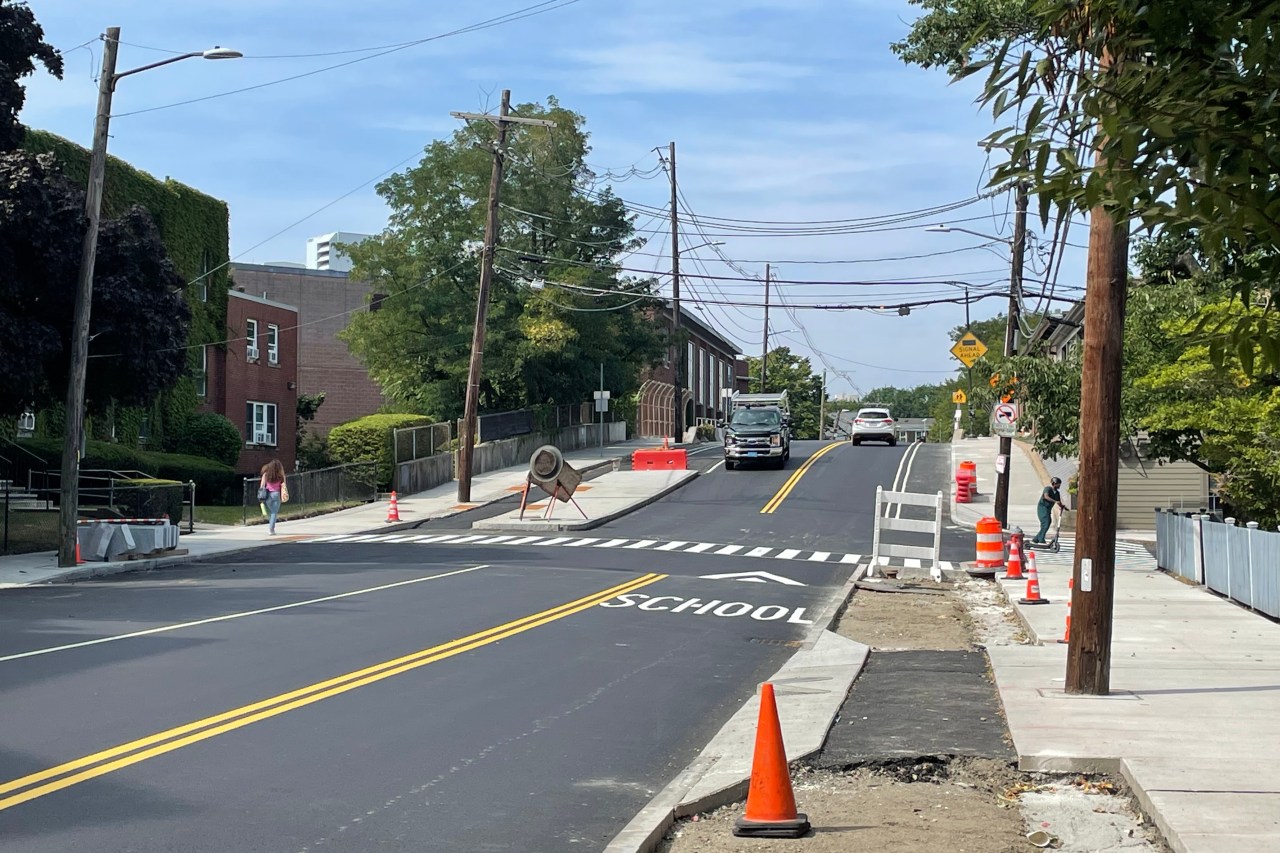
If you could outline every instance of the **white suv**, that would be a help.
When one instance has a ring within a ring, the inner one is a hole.
[[[887,408],[876,407],[859,409],[855,416],[851,432],[851,444],[858,445],[863,441],[885,441],[891,446],[896,445],[895,420]]]

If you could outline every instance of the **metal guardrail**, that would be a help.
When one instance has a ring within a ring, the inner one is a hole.
[[[1280,619],[1280,532],[1262,530],[1253,521],[1241,528],[1232,517],[1221,521],[1204,514],[1184,514],[1156,509],[1157,561],[1160,568],[1193,582],[1202,584],[1212,591],[1268,616]]]

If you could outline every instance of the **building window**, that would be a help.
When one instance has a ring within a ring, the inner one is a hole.
[[[246,359],[249,361],[257,361],[260,355],[258,344],[258,336],[259,328],[257,319],[246,319],[246,329],[245,333],[246,343]]]
[[[267,329],[267,357],[269,365],[279,365],[279,327],[274,324],[268,324]]]
[[[686,373],[686,387],[691,391],[695,388],[695,371],[696,367],[695,360],[696,351],[693,343],[689,342],[687,348]]]
[[[246,435],[248,444],[256,445],[277,446],[277,406],[273,403],[246,401]]]
[[[207,346],[201,346],[199,350],[200,356],[200,361],[199,370],[196,379],[197,393],[199,397],[204,398],[208,397],[208,359]]]

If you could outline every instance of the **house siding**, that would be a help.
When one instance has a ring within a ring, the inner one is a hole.
[[[1123,529],[1154,529],[1154,511],[1155,507],[1196,509],[1208,507],[1208,476],[1203,470],[1188,462],[1167,462],[1162,465],[1150,459],[1121,458],[1118,479],[1117,526]]]

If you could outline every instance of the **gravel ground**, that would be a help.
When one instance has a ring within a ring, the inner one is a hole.
[[[1083,853],[1119,850],[1165,853],[1167,848],[1124,790],[1106,778],[1067,777],[1020,773],[1008,762],[985,759],[922,758],[834,773],[801,766],[791,768],[798,810],[808,815],[814,829],[806,838],[782,840],[736,838],[732,834],[733,821],[744,812],[742,802],[678,822],[658,849],[662,853],[734,853],[738,851],[806,851],[810,853],[856,853],[862,851],[941,851],[948,853],[1000,853],[1043,849],[1027,838],[1034,831],[1045,832],[1048,848]],[[897,593],[857,589],[835,630],[879,650],[955,650],[1029,642],[996,584],[969,579],[939,584],[928,580],[904,579],[882,582],[882,586],[908,589]]]

